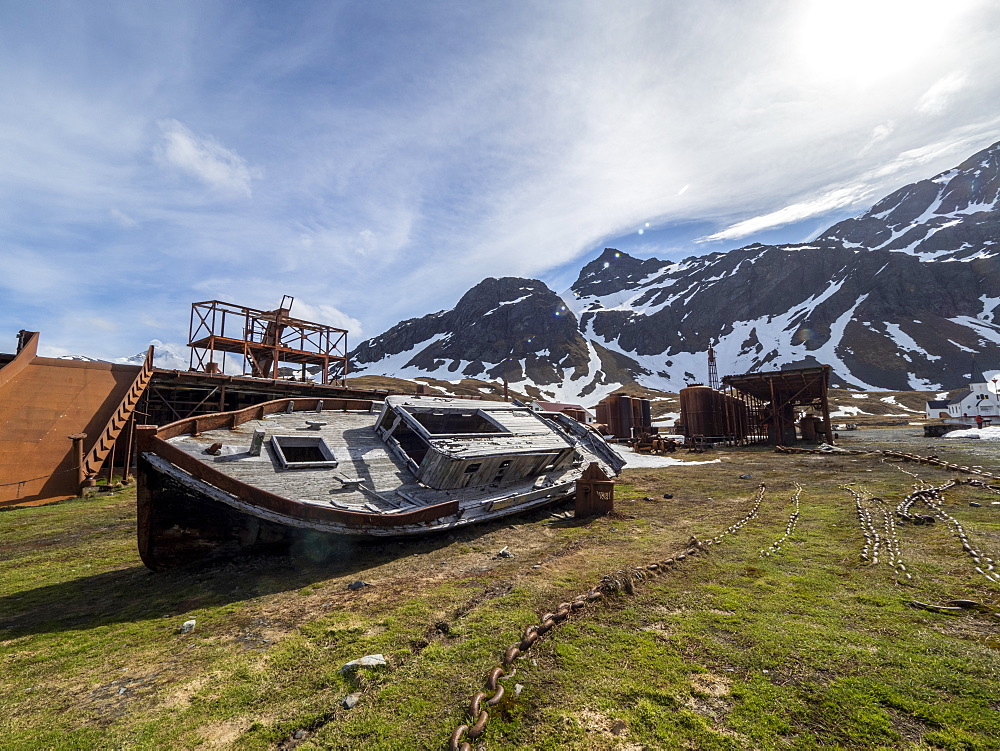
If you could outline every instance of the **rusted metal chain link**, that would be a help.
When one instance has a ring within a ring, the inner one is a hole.
[[[525,656],[539,640],[574,613],[616,592],[635,593],[634,583],[665,573],[684,561],[698,556],[727,534],[733,534],[757,515],[766,490],[762,482],[750,513],[720,536],[703,541],[694,536],[690,538],[687,548],[671,557],[647,565],[622,569],[602,577],[598,584],[585,593],[576,596],[569,601],[560,603],[556,609],[541,615],[539,623],[526,626],[521,641],[506,648],[500,664],[492,668],[486,678],[486,691],[477,691],[471,699],[468,713],[471,724],[464,723],[455,728],[449,739],[449,751],[472,751],[470,740],[475,740],[483,733],[489,720],[489,712],[483,706],[494,707],[502,701],[505,695],[505,688],[499,681],[511,678],[517,673],[513,665],[518,657]]]
[[[920,479],[916,474],[901,467],[897,468],[915,479],[914,490],[904,498],[896,508],[896,514],[903,521],[915,524],[925,524],[939,520],[952,528],[964,551],[969,554],[975,565],[975,571],[994,583],[1000,583],[1000,575],[997,571],[994,560],[984,555],[973,547],[962,524],[944,510],[944,491],[960,485],[965,485],[985,489],[1000,495],[1000,489],[977,479],[964,479],[956,478],[938,486],[932,486]],[[923,502],[931,511],[934,516],[926,516],[912,513],[912,508],[918,502]],[[857,494],[849,488],[854,495],[857,502]]]
[[[791,447],[779,445],[774,448],[775,453],[798,454],[813,454],[836,455],[858,455],[876,453],[876,452],[868,450],[843,449],[839,447],[833,450],[827,449]]]
[[[796,481],[795,484],[796,490],[792,497],[794,507],[794,511],[790,516],[783,535],[772,543],[769,548],[759,551],[762,556],[769,556],[778,552],[784,542],[793,532],[800,514],[800,499],[802,488]]]
[[[1000,576],[997,572],[994,560],[984,555],[971,544],[964,528],[961,523],[944,511],[943,504],[945,499],[942,491],[959,484],[964,484],[992,488],[977,480],[954,480],[943,486],[916,491],[913,495],[918,495],[920,500],[924,502],[936,516],[952,528],[964,552],[968,553],[975,565],[975,571],[993,583],[1000,583]]]
[[[842,487],[853,496],[860,527],[865,541],[860,557],[863,561],[868,561],[873,565],[878,565],[880,561],[880,554],[883,550],[887,565],[891,568],[898,581],[902,579],[909,581],[912,577],[902,560],[901,544],[898,536],[893,512],[888,508],[884,500],[871,494],[864,490],[857,490],[849,485]]]
[[[881,452],[884,456],[902,459],[904,461],[910,461],[944,467],[951,470],[976,475],[993,479],[1000,480],[1000,476],[992,473],[986,472],[980,469],[943,461],[934,456],[921,456],[902,452],[887,450]]]
[[[975,467],[971,467],[941,460],[934,456],[925,456],[890,450],[871,451],[840,449],[833,451],[828,451],[820,449],[796,448],[777,446],[774,450],[779,453],[802,454],[851,455],[872,454],[877,453],[887,457],[900,459],[906,462],[914,462],[943,467],[951,470],[993,479],[1000,481],[1000,475],[994,474]]]
[[[726,535],[734,534],[756,517],[766,492],[766,488],[765,484],[761,483],[753,506],[748,514],[722,532],[711,540],[718,545]]]

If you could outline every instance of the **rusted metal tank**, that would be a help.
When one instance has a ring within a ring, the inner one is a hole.
[[[727,435],[731,436],[737,439],[742,439],[746,438],[750,430],[750,416],[748,406],[743,400],[724,393],[723,396],[723,403],[726,417]]]
[[[817,438],[817,431],[823,420],[815,416],[806,414],[799,420],[799,426],[802,438],[805,442],[815,442]]]
[[[617,398],[617,407],[618,423],[615,435],[619,438],[630,438],[632,435],[633,418],[632,401],[631,397],[626,395],[619,395]]]
[[[707,386],[699,385],[693,385],[680,390],[681,418],[688,436],[710,436],[721,434],[717,430],[715,414],[716,406],[715,391]]]
[[[682,433],[688,436],[725,437],[739,439],[747,438],[750,428],[750,410],[744,401],[726,393],[697,383],[680,391]]]
[[[607,397],[596,406],[597,421],[607,426],[607,434],[620,439],[629,439],[648,432],[651,427],[651,406],[648,399],[633,397],[623,394],[618,394]]]
[[[641,399],[637,398],[630,398],[632,413],[632,427],[635,429],[633,434],[637,435],[642,432],[643,418]]]
[[[610,412],[609,407],[606,401],[603,400],[597,404],[595,410],[597,423],[602,426],[604,435],[613,435],[610,424]]]

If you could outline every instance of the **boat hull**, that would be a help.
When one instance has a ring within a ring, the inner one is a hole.
[[[540,465],[543,473],[502,483],[499,472],[491,483],[467,487],[437,489],[417,480],[409,470],[410,456],[394,456],[373,430],[376,411],[372,402],[291,399],[265,403],[245,410],[190,418],[161,427],[138,428],[138,547],[143,563],[154,570],[257,554],[294,554],[317,560],[349,552],[358,542],[409,538],[445,533],[532,511],[572,497],[585,465],[596,460],[616,475],[623,461],[599,437],[574,423],[560,427],[520,414],[521,406],[493,405],[457,400],[441,400],[440,409],[467,415],[474,409],[488,410],[515,428],[483,440],[482,469],[494,453],[511,472],[520,456]],[[253,437],[265,430],[292,453],[287,456],[262,442],[253,449]],[[321,457],[294,456],[296,448],[311,441],[328,449]],[[561,458],[568,450],[579,458],[568,466]],[[442,439],[455,446],[462,437]],[[517,422],[531,426],[519,434]]]
[[[458,514],[432,521],[395,526],[355,525],[316,522],[291,515],[273,513],[192,477],[153,457],[141,455],[138,460],[138,548],[141,560],[150,570],[161,571],[193,564],[203,564],[250,555],[291,555],[317,561],[350,554],[357,544],[435,535],[470,526],[473,522]],[[476,524],[543,508],[573,497],[573,487],[550,488],[547,494],[524,498],[487,518],[477,519]]]

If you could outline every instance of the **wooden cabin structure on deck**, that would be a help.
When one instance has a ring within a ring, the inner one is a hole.
[[[501,485],[571,466],[574,460],[574,445],[565,434],[559,433],[530,408],[514,403],[401,396],[389,396],[375,429],[397,457],[406,462],[417,479],[434,489],[452,489],[488,485]]]

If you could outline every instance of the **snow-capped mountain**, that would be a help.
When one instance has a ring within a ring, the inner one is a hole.
[[[576,317],[560,297],[540,281],[508,277],[500,279],[489,278],[469,290],[453,309],[401,322],[380,336],[363,343],[351,354],[354,372],[375,373],[406,378],[429,376],[452,380],[470,377],[486,380],[508,379],[514,386],[541,385],[554,395],[590,393],[607,380],[606,372],[614,369],[616,359],[610,352],[608,363],[603,361],[597,347],[581,335]]]
[[[187,346],[167,343],[154,339],[149,342],[154,348],[153,363],[155,367],[164,369],[187,370],[189,366],[189,350]],[[142,365],[146,357],[146,350],[132,356],[117,358],[113,361],[118,363]]]
[[[957,167],[932,178],[909,185],[884,198],[861,216],[841,222],[828,230],[821,239],[842,243],[844,247],[897,251],[937,260],[968,260],[1000,252],[1000,143],[974,155]]]
[[[833,366],[835,384],[862,389],[934,389],[959,387],[970,378],[973,354],[983,369],[1000,363],[1000,142],[941,175],[899,189],[856,218],[840,222],[809,244],[773,246],[759,244],[676,262],[635,258],[611,248],[584,266],[572,288],[558,295],[540,281],[514,278],[488,279],[473,287],[453,309],[406,321],[361,344],[352,354],[355,371],[401,377],[507,379],[520,390],[591,403],[627,382],[673,392],[689,381],[706,379],[706,348],[714,340],[720,374],[825,364]]]
[[[106,361],[84,355],[62,355],[56,359],[84,362],[104,362]]]
[[[155,367],[164,369],[187,370],[189,366],[189,351],[186,345],[181,345],[165,343],[155,339],[150,341],[150,345],[154,346],[154,352],[153,363]],[[146,357],[146,349],[134,355],[107,360],[83,355],[63,355],[58,359],[92,362],[104,362],[135,365],[142,365]]]

